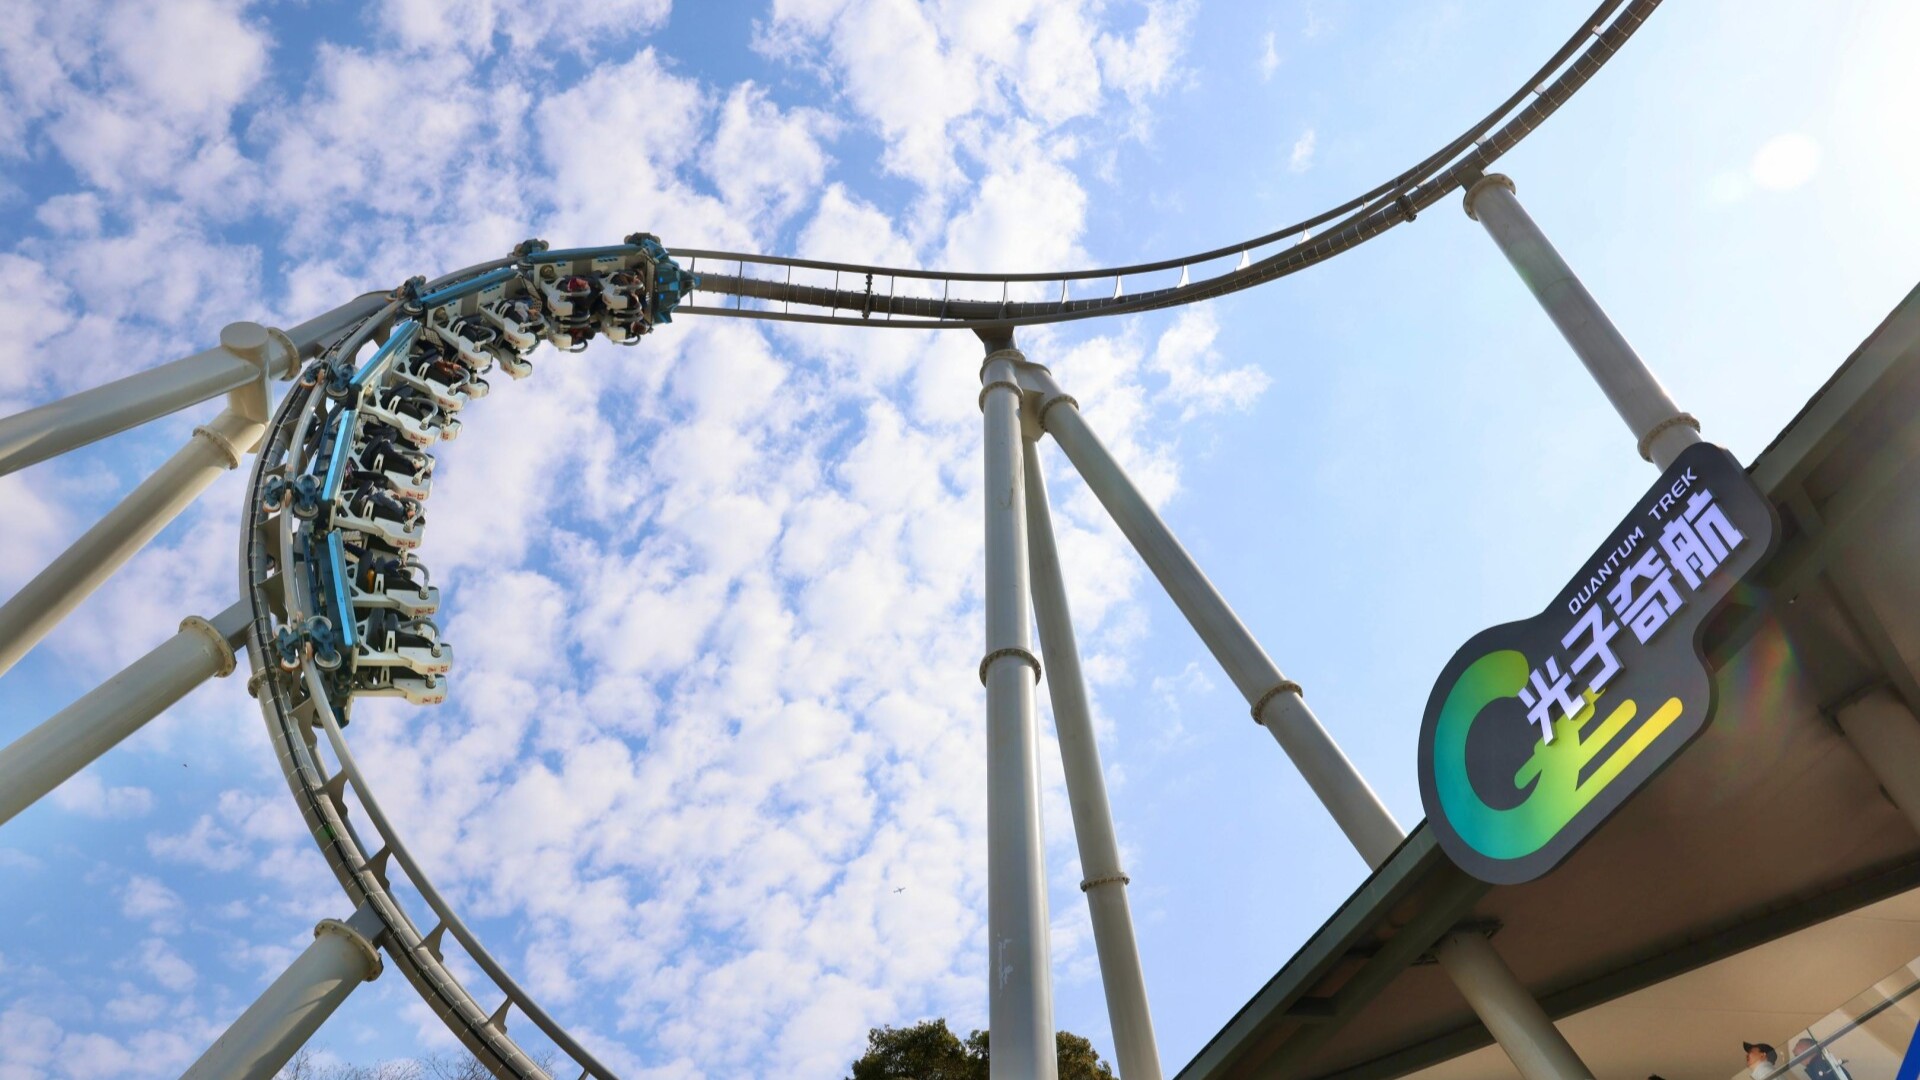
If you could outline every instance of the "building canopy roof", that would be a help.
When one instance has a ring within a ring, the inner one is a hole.
[[[1717,710],[1706,731],[1559,868],[1525,885],[1488,888],[1453,867],[1423,824],[1178,1075],[1183,1080],[1269,1075],[1310,1080],[1513,1075],[1497,1050],[1446,1066],[1492,1040],[1427,952],[1442,934],[1463,925],[1480,928],[1553,1017],[1598,1075],[1730,1074],[1739,1066],[1738,1039],[1777,1036],[1789,1015],[1807,1024],[1920,951],[1920,839],[1831,720],[1832,712],[1867,691],[1889,688],[1920,711],[1920,292],[1918,287],[1885,320],[1748,469],[1780,513],[1784,539],[1755,589],[1717,616],[1704,639],[1716,670]],[[1744,990],[1730,1008],[1730,979]]]

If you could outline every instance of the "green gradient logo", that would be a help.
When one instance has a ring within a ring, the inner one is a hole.
[[[1534,618],[1484,630],[1454,654],[1431,693],[1420,736],[1419,777],[1429,823],[1453,861],[1481,880],[1503,884],[1532,880],[1556,866],[1703,729],[1713,709],[1713,683],[1699,647],[1700,634],[1730,593],[1763,563],[1778,533],[1773,510],[1727,451],[1704,443],[1686,450],[1555,602]]]

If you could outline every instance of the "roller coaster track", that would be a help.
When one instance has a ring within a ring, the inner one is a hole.
[[[555,252],[529,241],[510,256],[348,305],[340,337],[318,352],[272,416],[250,480],[240,556],[242,596],[252,609],[247,641],[254,691],[300,811],[351,902],[379,915],[385,951],[460,1041],[499,1077],[544,1078],[549,1074],[507,1032],[516,1012],[549,1038],[583,1078],[613,1075],[548,1015],[485,948],[431,883],[385,814],[343,735],[356,695],[403,696],[422,704],[440,701],[453,655],[429,620],[440,600],[413,556],[433,475],[427,445],[458,433],[458,409],[487,392],[480,375],[496,366],[519,378],[532,370],[526,356],[543,340],[576,350],[597,332],[630,345],[677,313],[869,327],[991,329],[1113,315],[1187,304],[1255,286],[1321,262],[1387,231],[1479,176],[1570,98],[1620,49],[1657,6],[1659,0],[1606,0],[1524,86],[1477,123],[1409,169],[1336,207],[1274,232],[1192,255],[1124,266],[1062,272],[962,273],[701,250],[667,251],[647,235],[605,248]],[[455,976],[446,957],[455,945],[495,987],[486,1006]],[[724,299],[703,305],[687,298],[696,291]]]

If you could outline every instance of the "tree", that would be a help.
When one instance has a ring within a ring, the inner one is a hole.
[[[947,1027],[945,1019],[936,1019],[901,1028],[886,1027],[870,1030],[867,1052],[853,1063],[850,1080],[988,1080],[990,1057],[988,1033],[975,1030],[963,1041]],[[1115,1080],[1115,1073],[1100,1058],[1089,1039],[1062,1030],[1055,1035],[1059,1080]]]
[[[975,1031],[972,1038],[981,1040],[977,1051],[965,1044],[948,1028],[945,1019],[936,1019],[901,1028],[885,1027],[870,1030],[867,1053],[853,1063],[851,1080],[987,1080],[988,1074],[983,1034]]]
[[[1090,1040],[1063,1030],[1056,1033],[1056,1046],[1059,1080],[1116,1080],[1114,1072],[1099,1056]]]

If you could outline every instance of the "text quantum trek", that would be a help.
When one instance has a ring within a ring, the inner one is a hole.
[[[1419,781],[1429,824],[1452,861],[1477,878],[1499,885],[1533,880],[1554,867],[1702,730],[1714,710],[1714,684],[1700,647],[1701,632],[1716,609],[1765,561],[1779,532],[1773,509],[1729,452],[1703,442],[1685,450],[1550,606],[1532,619],[1492,627],[1469,640],[1444,667],[1425,708],[1419,744]]]

